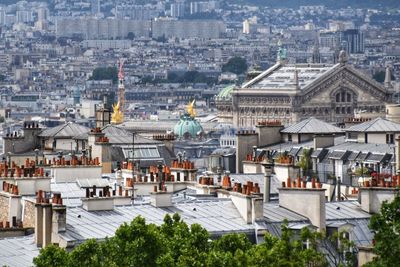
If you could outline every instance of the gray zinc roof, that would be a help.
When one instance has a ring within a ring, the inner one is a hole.
[[[89,212],[79,207],[68,209],[67,216],[67,230],[63,237],[68,240],[72,240],[80,242],[90,238],[103,239],[114,235],[116,229],[125,222],[129,222],[139,215],[145,218],[147,223],[153,223],[159,225],[163,223],[164,215],[169,214],[179,213],[182,219],[190,225],[196,223],[201,225],[212,234],[217,235],[230,232],[253,232],[255,227],[250,224],[246,224],[231,201],[209,201],[205,202],[175,204],[173,207],[163,208],[156,208],[147,204],[143,205],[125,206],[115,206],[113,211],[99,211]]]
[[[333,134],[337,133],[339,134],[344,133],[342,129],[332,125],[328,123],[313,117],[309,117],[311,118],[306,119],[295,124],[289,126],[285,128],[280,132],[285,133],[300,134],[298,133],[307,134]]]
[[[20,237],[12,238],[0,239],[0,263],[2,266],[19,267],[32,266],[32,262],[33,258],[39,254],[39,249],[36,245],[34,241],[34,235]]]
[[[70,138],[84,134],[89,132],[90,130],[89,128],[72,122],[68,122],[68,123],[51,128],[44,129],[39,135],[41,137],[47,137],[66,138]]]
[[[346,132],[384,132],[382,133],[391,132],[400,132],[400,124],[378,117],[376,119],[359,124],[350,127],[346,129]]]

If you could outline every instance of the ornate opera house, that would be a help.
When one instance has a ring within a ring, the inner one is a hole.
[[[329,122],[339,123],[348,118],[354,117],[354,113],[361,111],[371,114],[385,115],[385,104],[390,103],[394,92],[390,79],[391,75],[389,67],[387,68],[384,86],[363,73],[357,70],[347,62],[347,56],[343,50],[339,56],[339,63],[332,65],[314,63],[308,64],[286,64],[285,59],[278,56],[278,62],[266,71],[258,73],[240,87],[226,87],[216,98],[217,105],[220,122],[232,123],[237,128],[252,128],[260,121],[277,119],[286,125],[295,123],[310,117],[314,117]]]

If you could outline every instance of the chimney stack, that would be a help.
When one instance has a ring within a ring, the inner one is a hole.
[[[310,219],[311,223],[317,227],[321,231],[325,230],[326,226],[325,197],[325,190],[327,189],[322,189],[320,183],[318,183],[318,188],[315,188],[315,182],[313,177],[312,186],[314,188],[302,188],[302,185],[296,184],[296,182],[292,182],[292,187],[283,187],[279,189],[279,205],[289,210],[293,211]]]
[[[272,167],[273,165],[270,163],[265,163],[267,164],[263,164],[265,169],[264,182],[264,189],[263,202],[266,203],[270,202],[270,195],[271,185]]]
[[[249,130],[241,130],[243,131],[238,131],[236,135],[236,169],[238,173],[243,173],[243,163],[242,165],[243,160],[245,160],[247,155],[252,148],[253,146],[257,146],[258,144],[258,135],[255,131]]]

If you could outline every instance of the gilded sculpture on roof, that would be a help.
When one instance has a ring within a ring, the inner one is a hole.
[[[113,105],[113,112],[111,118],[111,122],[114,124],[118,124],[122,123],[124,118],[124,114],[122,112],[120,108],[120,104],[119,102]]]
[[[194,110],[195,100],[194,100],[190,102],[189,103],[187,106],[187,112],[190,116],[190,117],[194,118],[196,115],[195,108]]]

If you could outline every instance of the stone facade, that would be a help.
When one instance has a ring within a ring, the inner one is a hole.
[[[8,221],[9,215],[9,197],[8,197],[4,195],[0,194],[0,220],[1,222],[6,221]]]
[[[35,204],[34,202],[29,200],[25,200],[24,202],[23,221],[23,225],[25,228],[30,227],[35,227]]]
[[[230,120],[236,128],[253,128],[258,122],[268,120],[279,120],[285,125],[296,123],[311,116],[329,122],[340,123],[349,118],[354,117],[354,112],[360,110],[373,113],[385,114],[385,104],[390,102],[392,91],[378,83],[345,62],[330,66],[323,64],[305,64],[289,65],[279,61],[277,64],[239,88],[232,90],[230,107],[227,103],[226,99],[216,100],[219,116],[224,121]]]

